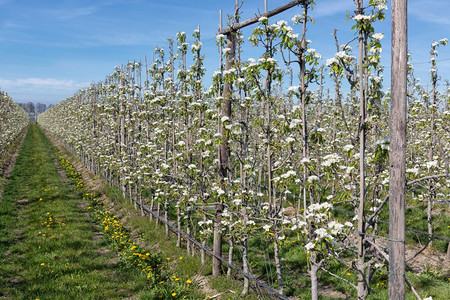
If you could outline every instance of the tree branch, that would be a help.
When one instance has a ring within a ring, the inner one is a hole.
[[[426,180],[439,178],[442,177],[449,177],[450,175],[450,174],[446,173],[448,174],[441,174],[425,176],[424,177],[409,181],[406,182],[406,186],[415,184],[415,183]]]

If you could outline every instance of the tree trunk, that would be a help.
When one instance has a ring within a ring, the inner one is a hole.
[[[177,238],[177,242],[176,246],[179,247],[181,247],[181,211],[180,204],[178,201],[177,206],[177,227],[178,231]]]
[[[242,242],[243,246],[242,258],[243,266],[243,271],[247,274],[249,274],[250,270],[248,260],[248,248],[247,239],[248,238],[244,237]],[[244,277],[244,283],[243,290],[241,294],[242,297],[244,297],[248,294],[249,290],[249,279],[246,277]]]
[[[283,294],[284,292],[284,287],[283,283],[280,257],[280,253],[279,249],[278,240],[277,226],[275,221],[274,228],[274,257],[275,261],[277,278],[279,289],[279,293]]]
[[[314,300],[318,300],[318,278],[317,274],[319,269],[316,263],[316,257],[314,252],[312,252],[311,255],[310,259],[311,261],[310,266],[310,270],[311,290],[311,299]]]
[[[169,221],[168,216],[168,199],[165,199],[164,206],[164,216],[165,220],[168,221]],[[167,222],[166,222],[165,225],[165,233],[167,238],[169,238],[169,227]]]
[[[365,40],[363,32],[359,31],[359,60],[358,64],[359,70],[359,86],[360,108],[359,149],[359,198],[358,221],[358,260],[357,264],[358,278],[357,291],[358,295],[358,299],[365,299],[366,295],[366,286],[364,278],[365,264],[365,248],[364,244],[365,236],[365,215],[364,211],[365,203],[365,164],[366,130],[365,124],[366,118],[366,103],[364,87],[365,70],[364,66]],[[358,0],[357,5],[357,14],[363,14],[363,0]]]
[[[233,257],[234,243],[232,238],[231,236],[228,242],[229,246],[228,257],[228,263],[232,264],[233,262]],[[232,273],[232,268],[228,266],[227,273],[227,277],[231,277]]]

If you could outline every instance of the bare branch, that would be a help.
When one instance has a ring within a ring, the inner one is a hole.
[[[409,181],[406,182],[406,185],[412,185],[421,181],[432,179],[434,179],[444,177],[449,177],[450,175],[450,174],[446,173],[448,174],[441,174],[425,176],[424,177]]]

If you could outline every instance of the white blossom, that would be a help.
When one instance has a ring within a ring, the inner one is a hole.
[[[285,20],[281,20],[276,23],[279,27],[287,26],[286,25],[288,24]]]
[[[321,165],[326,167],[330,166],[335,163],[339,162],[341,158],[337,154],[333,153],[335,154],[330,154],[323,157],[323,161],[324,160]]]
[[[298,24],[301,20],[302,16],[301,18],[301,15],[296,15],[291,18],[293,19],[291,19],[294,24]]]
[[[330,58],[326,60],[326,66],[330,66],[334,64],[338,64],[340,62],[334,57],[332,58]]]
[[[310,242],[305,245],[305,249],[308,251],[311,251],[315,246],[315,244],[311,242]]]
[[[372,35],[372,38],[378,40],[380,40],[384,38],[384,34],[382,33],[376,33]]]
[[[288,144],[295,141],[295,139],[291,137],[287,137],[286,139],[286,143],[288,143]]]
[[[319,177],[318,177],[314,175],[310,176],[309,176],[307,180],[309,184],[310,183],[313,183],[315,181],[319,181]]]
[[[288,92],[295,92],[299,90],[300,86],[291,86],[288,88]]]
[[[437,160],[432,160],[434,161],[429,161],[426,163],[426,167],[429,169],[432,167],[437,167],[438,165],[438,164]]]
[[[227,47],[222,50],[223,54],[226,54],[231,51],[231,48]]]
[[[419,173],[419,168],[415,167],[416,168],[410,168],[406,169],[406,173],[411,173],[417,176]]]
[[[263,16],[259,18],[258,21],[259,22],[263,23],[264,22],[268,20],[269,19],[265,16]]]
[[[236,199],[232,200],[232,203],[235,205],[239,205],[243,202],[242,201],[241,199]]]
[[[372,18],[372,16],[370,15],[365,15],[360,14],[356,15],[353,19],[358,22],[362,21],[362,22],[366,21],[370,21]]]
[[[219,197],[224,194],[225,194],[225,191],[224,190],[219,188],[217,191],[217,193]]]
[[[353,149],[355,147],[351,144],[348,144],[344,146],[343,149],[345,151],[349,151]]]

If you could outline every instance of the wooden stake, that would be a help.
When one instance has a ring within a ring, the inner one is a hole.
[[[406,113],[407,91],[407,0],[392,0],[392,17],[391,21],[392,27],[391,56],[392,67],[391,68],[391,115],[390,126],[391,136],[389,157],[390,161],[389,208],[389,299],[405,299],[405,193],[406,179],[405,175],[406,153]]]

